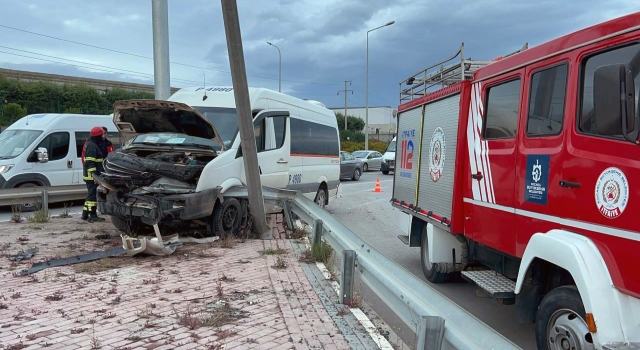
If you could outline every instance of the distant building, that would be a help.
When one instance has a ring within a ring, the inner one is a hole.
[[[379,139],[382,141],[390,141],[397,132],[397,110],[389,106],[370,106],[368,111],[369,127],[369,134],[371,138]],[[347,113],[349,116],[353,116],[366,120],[366,107],[347,107]],[[336,113],[344,114],[344,107],[328,108]],[[364,129],[360,131],[364,132]]]
[[[82,84],[90,86],[99,91],[103,91],[110,89],[118,88],[129,91],[154,93],[154,85],[142,84],[107,80],[87,78],[44,73],[8,69],[0,68],[0,75],[8,79],[12,79],[24,82],[48,82],[60,85],[69,84]],[[177,92],[178,88],[171,88],[171,93]]]

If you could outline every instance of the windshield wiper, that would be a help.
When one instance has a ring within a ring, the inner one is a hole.
[[[194,147],[203,149],[214,150],[212,146],[209,146],[201,144],[190,143],[188,144],[177,144],[180,146],[190,147]]]

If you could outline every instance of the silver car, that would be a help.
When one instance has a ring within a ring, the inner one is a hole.
[[[363,171],[366,172],[370,170],[380,170],[382,162],[383,156],[380,152],[370,150],[368,151],[364,150],[361,150],[353,152],[353,156],[359,159],[361,159],[364,163],[363,167]]]

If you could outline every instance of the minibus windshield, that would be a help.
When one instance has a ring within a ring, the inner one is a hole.
[[[9,130],[6,130],[0,133],[0,159],[9,159],[14,158],[22,154],[25,149],[29,147],[42,132],[37,130],[18,130],[13,129]]]
[[[229,148],[232,144],[238,132],[238,126],[236,112],[236,108],[210,107],[192,106],[191,107],[196,110],[206,118],[210,122],[214,125],[225,145],[225,148]]]

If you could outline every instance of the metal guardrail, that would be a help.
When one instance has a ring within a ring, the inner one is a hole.
[[[410,328],[415,330],[418,337],[417,349],[441,349],[443,339],[458,349],[504,349],[521,349],[516,345],[396,263],[385,256],[359,237],[330,214],[300,193],[295,191],[268,189],[263,187],[263,195],[265,200],[276,204],[284,209],[285,218],[290,227],[293,227],[292,213],[313,227],[313,242],[318,243],[322,238],[336,251],[342,256],[340,283],[340,302],[344,303],[350,301],[353,294],[353,280],[355,271],[359,272],[362,279]],[[225,196],[246,196],[246,189],[238,188],[226,191]]]
[[[19,204],[32,203],[36,201],[43,204],[47,208],[49,203],[63,202],[77,200],[86,197],[87,193],[86,185],[80,185],[58,186],[41,187],[33,187],[9,189],[4,189],[0,190],[0,206],[9,206]]]

